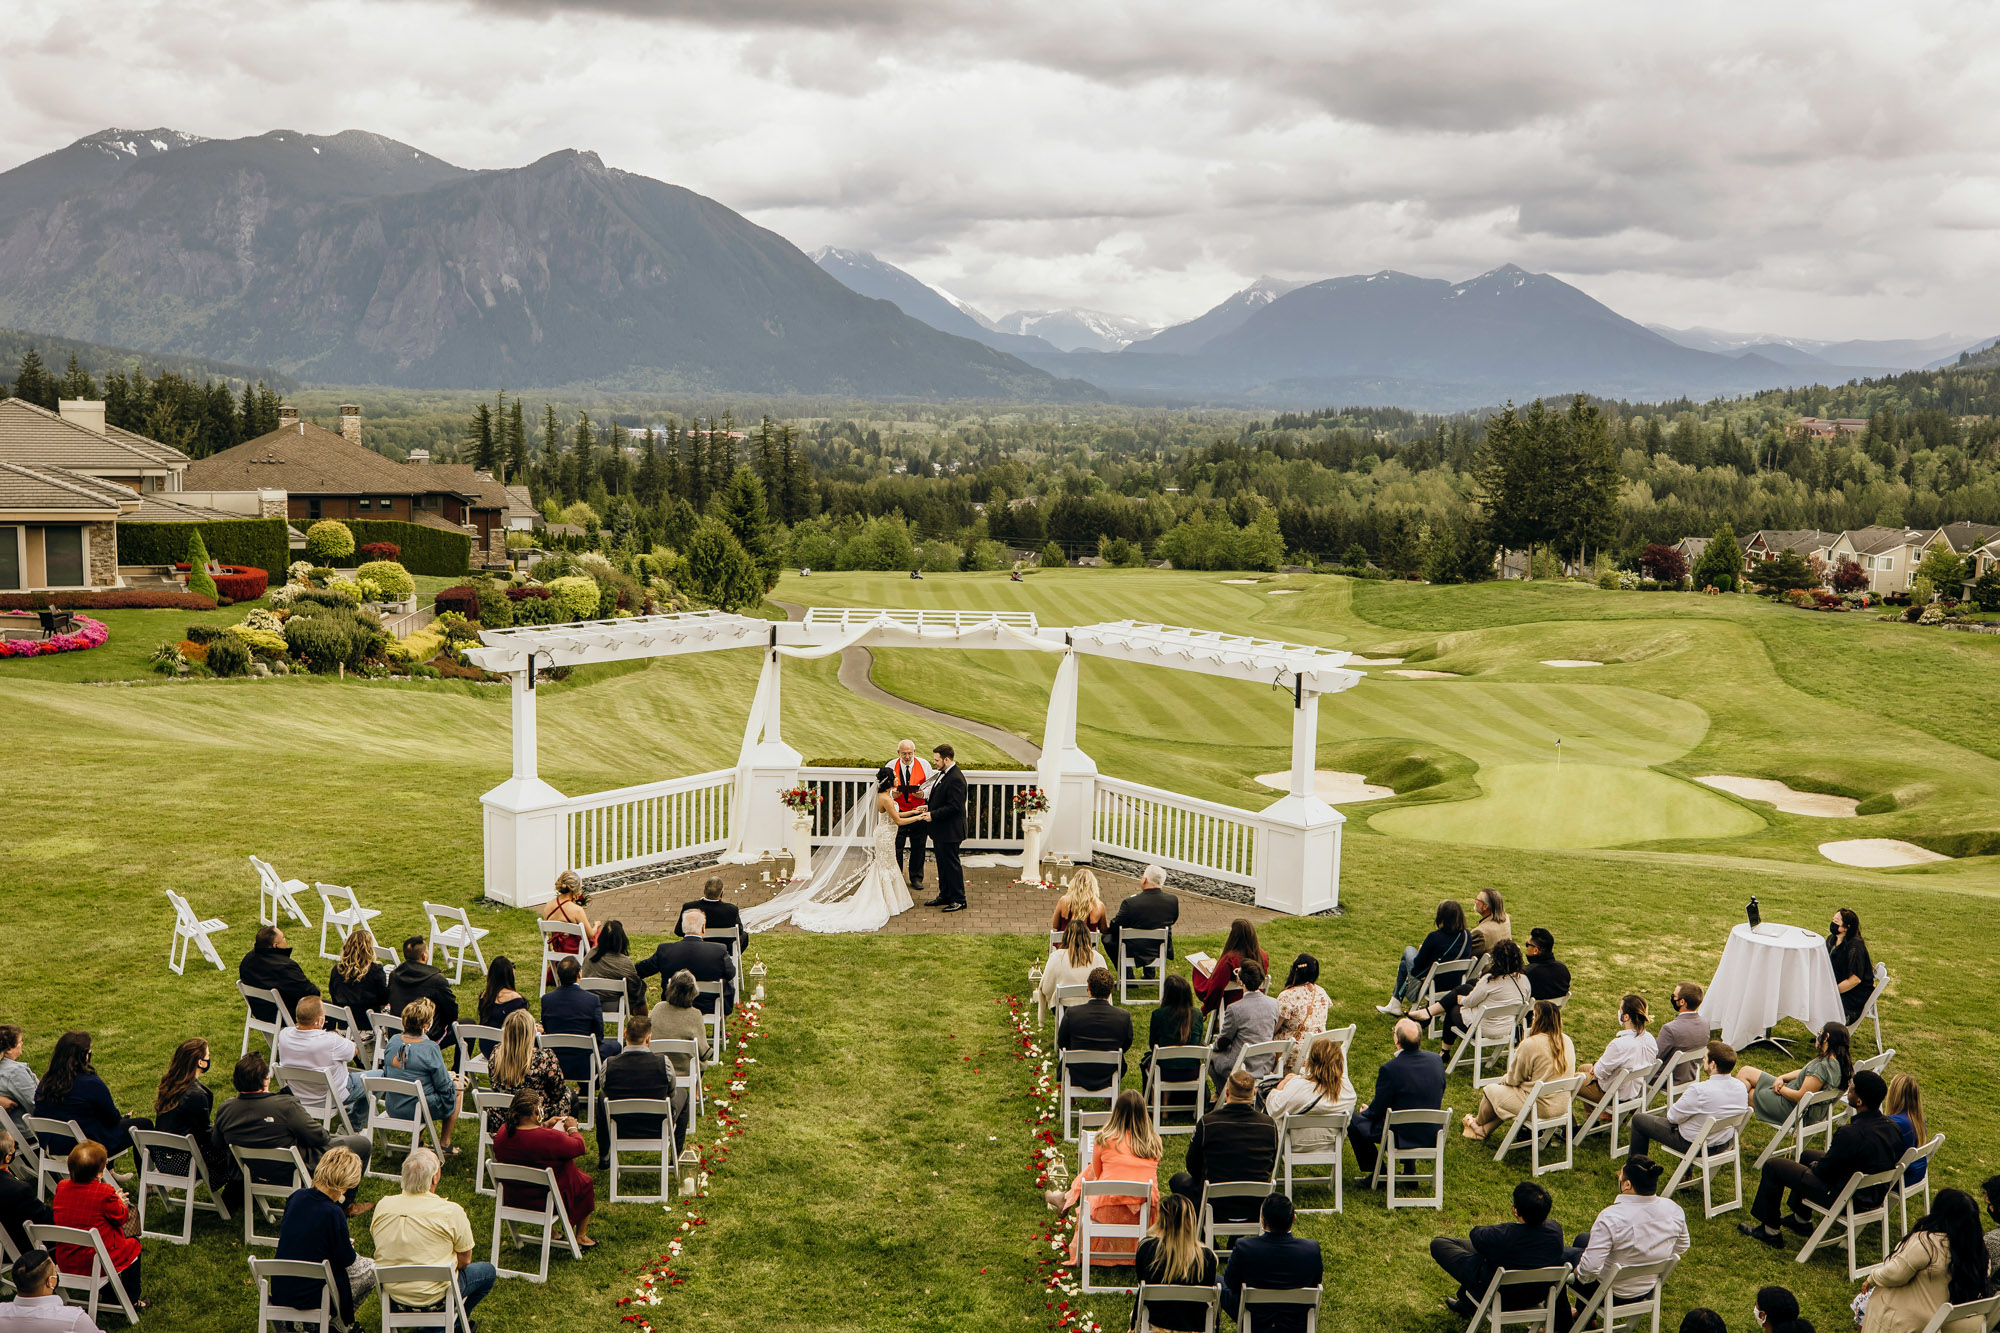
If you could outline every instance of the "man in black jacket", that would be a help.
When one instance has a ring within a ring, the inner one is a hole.
[[[1473,1228],[1468,1239],[1440,1235],[1429,1243],[1433,1260],[1458,1282],[1458,1291],[1445,1307],[1460,1319],[1470,1319],[1497,1269],[1516,1270],[1559,1266],[1563,1263],[1564,1238],[1559,1224],[1550,1218],[1552,1202],[1547,1190],[1530,1180],[1516,1184],[1511,1200],[1516,1221]],[[1503,1309],[1526,1309],[1547,1296],[1546,1289],[1508,1288]]]
[[[580,965],[574,957],[564,957],[553,966],[558,985],[542,997],[541,1023],[543,1031],[550,1035],[586,1037],[598,1045],[600,1058],[617,1053],[618,1043],[603,1040],[604,1013],[598,996],[579,985]],[[592,1062],[588,1052],[580,1049],[558,1049],[556,1053],[566,1078],[579,1083],[588,1079]]]
[[[947,912],[965,910],[967,906],[959,848],[967,834],[966,808],[967,789],[963,773],[955,764],[955,750],[950,744],[938,744],[933,751],[937,774],[927,798],[924,820],[932,847],[932,857],[936,867],[939,889],[937,897],[927,901],[925,906],[938,906]]]
[[[736,997],[734,972],[727,949],[723,945],[698,938],[706,925],[706,914],[700,907],[684,910],[681,917],[682,940],[659,944],[653,954],[637,963],[635,972],[642,979],[658,974],[662,977],[662,996],[664,1000],[665,981],[678,970],[685,969],[699,982],[724,982],[724,1014],[733,1013]],[[704,993],[697,996],[697,1007],[705,1014],[714,1013],[713,995]]]
[[[1750,1212],[1756,1222],[1739,1224],[1739,1231],[1774,1248],[1783,1244],[1783,1227],[1808,1236],[1815,1227],[1805,1201],[1829,1207],[1852,1176],[1882,1173],[1897,1165],[1903,1151],[1900,1128],[1879,1111],[1887,1091],[1885,1079],[1870,1069],[1853,1073],[1845,1100],[1855,1114],[1834,1133],[1826,1151],[1804,1150],[1800,1162],[1776,1157],[1765,1164]],[[1854,1204],[1862,1210],[1879,1206],[1888,1186],[1873,1186],[1855,1193]],[[1782,1209],[1786,1189],[1792,1190],[1790,1212]]]
[[[333,1146],[347,1147],[360,1158],[365,1172],[371,1149],[370,1135],[362,1134],[332,1138],[290,1093],[269,1091],[269,1064],[260,1053],[253,1051],[238,1060],[231,1078],[238,1095],[223,1103],[216,1111],[210,1135],[217,1148],[272,1149],[297,1148],[308,1173],[312,1172],[322,1155]],[[287,1181],[290,1171],[276,1163],[256,1163],[252,1174],[261,1184]],[[346,1203],[350,1217],[367,1210],[356,1205],[358,1186],[347,1195]]]
[[[1067,1005],[1058,1021],[1056,1046],[1058,1051],[1120,1051],[1119,1077],[1121,1081],[1126,1071],[1123,1053],[1130,1050],[1133,1039],[1133,1024],[1130,1012],[1111,1004],[1112,978],[1108,969],[1100,967],[1092,970],[1086,979],[1090,997],[1086,1003]],[[1112,1083],[1094,1067],[1080,1071],[1072,1077],[1072,1087],[1099,1092]]]
[[[1275,1119],[1254,1107],[1256,1079],[1245,1069],[1234,1070],[1223,1085],[1223,1103],[1200,1120],[1189,1139],[1184,1170],[1171,1177],[1170,1190],[1200,1207],[1204,1185],[1211,1183],[1270,1182],[1277,1159],[1279,1131]],[[1246,1221],[1258,1214],[1255,1200],[1218,1201],[1213,1210],[1218,1221]]]
[[[1421,1049],[1422,1029],[1408,1018],[1398,1021],[1394,1034],[1398,1054],[1379,1067],[1371,1103],[1352,1120],[1348,1137],[1360,1172],[1367,1177],[1374,1169],[1389,1111],[1418,1109],[1441,1110],[1445,1085],[1445,1065],[1439,1056]],[[1436,1129],[1420,1126],[1397,1130],[1399,1147],[1426,1147],[1436,1142]]]
[[[4,1230],[16,1253],[25,1253],[32,1248],[25,1231],[25,1224],[53,1224],[51,1207],[39,1198],[34,1184],[18,1177],[11,1171],[18,1153],[18,1145],[7,1131],[0,1129],[0,1230]]]
[[[1115,969],[1119,964],[1119,936],[1121,928],[1140,930],[1168,929],[1165,955],[1170,961],[1174,956],[1171,928],[1178,921],[1179,905],[1177,896],[1164,890],[1166,873],[1163,867],[1151,864],[1143,871],[1138,892],[1123,899],[1102,935],[1102,948]],[[1133,965],[1150,969],[1160,955],[1160,944],[1151,940],[1133,941],[1129,951]]]
[[[724,881],[720,875],[711,875],[704,881],[702,898],[683,903],[677,921],[683,919],[688,911],[695,910],[703,914],[706,929],[736,929],[739,939],[739,949],[748,949],[748,932],[741,925],[739,908],[736,904],[723,901]],[[684,938],[688,935],[683,925],[677,929],[677,934]]]
[[[1244,1287],[1277,1291],[1321,1286],[1323,1279],[1323,1261],[1319,1243],[1292,1235],[1295,1211],[1292,1201],[1281,1193],[1272,1193],[1263,1200],[1259,1214],[1263,1228],[1262,1235],[1241,1237],[1230,1249],[1227,1266],[1222,1276],[1221,1307],[1241,1324],[1241,1298]],[[1261,1333],[1304,1333],[1308,1323],[1305,1307],[1259,1306],[1252,1326]]]
[[[1568,967],[1554,957],[1555,942],[1551,932],[1541,926],[1530,930],[1526,949],[1524,973],[1530,984],[1532,998],[1554,1000],[1567,996],[1571,988],[1571,979]]]
[[[677,1089],[674,1074],[665,1056],[650,1051],[652,1022],[644,1010],[629,1014],[623,1029],[624,1048],[604,1063],[600,1084],[601,1096],[597,1119],[599,1169],[609,1168],[611,1144],[610,1123],[602,1104],[616,1100],[665,1100],[674,1106],[674,1153],[678,1154],[685,1135],[684,1111],[688,1094],[685,1089]],[[661,1116],[625,1116],[618,1118],[617,1131],[628,1139],[650,1139],[660,1137]],[[673,1161],[665,1163],[671,1174]]]
[[[450,982],[440,970],[430,965],[431,950],[426,937],[413,935],[405,939],[402,946],[403,963],[390,974],[388,990],[390,1011],[399,1016],[412,1001],[428,999],[434,1005],[434,1016],[428,1034],[443,1047],[449,1049],[451,1032],[460,1014],[458,1002]]]
[[[294,1012],[300,999],[321,994],[320,989],[306,975],[298,963],[292,959],[290,947],[282,930],[275,926],[266,926],[257,931],[252,950],[239,962],[239,981],[249,986],[277,991],[288,1012]],[[250,1010],[260,1022],[273,1022],[276,1016],[269,1002],[251,999]]]

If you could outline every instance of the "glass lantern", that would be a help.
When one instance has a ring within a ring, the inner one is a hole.
[[[1039,983],[1043,976],[1043,968],[1038,964],[1031,964],[1028,973],[1028,979],[1031,984]]]
[[[688,1198],[696,1193],[698,1178],[701,1172],[701,1160],[693,1145],[685,1146],[678,1159],[677,1163],[681,1179],[681,1195]]]

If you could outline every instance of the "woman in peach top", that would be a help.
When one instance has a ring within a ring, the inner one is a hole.
[[[1145,1202],[1156,1215],[1161,1202],[1156,1180],[1163,1155],[1163,1142],[1151,1122],[1144,1097],[1130,1088],[1118,1096],[1105,1127],[1097,1132],[1090,1161],[1065,1192],[1049,1191],[1044,1195],[1050,1207],[1062,1212],[1078,1205],[1084,1181],[1146,1181],[1149,1193]],[[1090,1216],[1094,1223],[1132,1227],[1140,1223],[1140,1199],[1136,1196],[1093,1196]],[[1135,1260],[1138,1237],[1096,1237],[1091,1256],[1092,1264],[1130,1264]],[[1080,1226],[1071,1243],[1067,1262],[1073,1266],[1079,1263]]]

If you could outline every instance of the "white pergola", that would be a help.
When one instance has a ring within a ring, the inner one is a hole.
[[[834,656],[848,647],[1036,651],[1060,655],[1036,779],[1051,801],[1046,850],[1086,863],[1097,850],[1151,856],[1150,835],[1100,836],[1104,788],[1129,807],[1128,795],[1158,807],[1146,829],[1220,819],[1254,824],[1257,902],[1281,910],[1312,913],[1336,903],[1342,816],[1314,795],[1319,697],[1353,687],[1363,676],[1345,666],[1347,651],[1129,620],[1074,627],[1042,627],[1031,613],[815,608],[801,621],[776,622],[730,613],[700,612],[485,631],[467,659],[511,681],[514,773],[484,797],[487,895],[519,906],[548,901],[558,872],[611,864],[573,851],[568,815],[695,794],[687,779],[579,798],[569,798],[538,777],[535,677],[546,668],[737,649],[759,649],[764,660],[735,768],[698,778],[729,792],[726,824],[713,818],[700,833],[620,835],[629,854],[663,860],[707,847],[734,861],[754,859],[756,849],[785,845],[788,819],[777,794],[801,783],[802,758],[782,737],[782,660]],[[1082,656],[1135,663],[1283,688],[1293,702],[1292,762],[1288,794],[1254,815],[1104,777],[1077,744],[1077,670]],[[1181,856],[1178,864],[1198,872],[1202,863]],[[638,822],[660,822],[658,812],[640,812]],[[1192,844],[1184,831],[1173,845]]]

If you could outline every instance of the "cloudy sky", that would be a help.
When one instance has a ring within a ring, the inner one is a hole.
[[[514,166],[567,146],[710,195],[809,249],[825,243],[869,249],[992,313],[1076,304],[1167,322],[1192,316],[1261,273],[1303,279],[1390,268],[1456,280],[1509,261],[1562,276],[1636,319],[1831,338],[2000,333],[2000,7],[1984,3],[1607,5],[1516,0],[1213,3],[1208,0],[462,0],[215,0],[194,23],[184,2],[9,0],[0,58],[0,168],[112,125],[232,137],[272,130],[372,129],[470,167]]]

